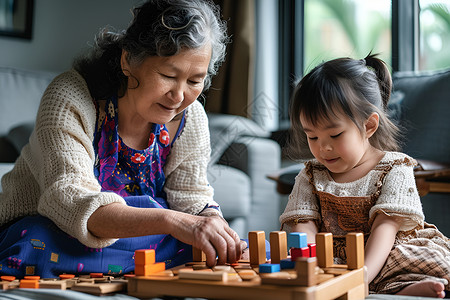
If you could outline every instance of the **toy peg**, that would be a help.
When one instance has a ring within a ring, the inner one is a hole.
[[[266,262],[265,239],[265,232],[263,231],[252,231],[248,233],[249,241],[250,263],[250,264],[254,266],[260,266],[258,265],[263,264]]]
[[[299,285],[304,286],[312,286],[317,284],[317,277],[315,273],[315,271],[317,264],[317,258],[315,257],[300,257],[296,259],[296,264],[295,268],[297,273],[297,280]]]
[[[270,243],[271,259],[271,263],[275,264],[279,264],[281,260],[286,259],[287,257],[287,235],[285,231],[272,231],[274,232],[270,232]]]
[[[348,233],[346,236],[346,245],[347,263],[348,269],[352,270],[362,268],[364,265],[364,235],[361,233]]]
[[[333,237],[331,233],[317,233],[316,236],[316,253],[318,266],[322,268],[331,267],[333,264]]]

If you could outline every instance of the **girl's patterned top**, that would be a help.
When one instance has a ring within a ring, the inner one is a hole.
[[[320,230],[325,230],[337,235],[343,235],[347,232],[358,230],[368,233],[374,217],[380,212],[400,217],[402,221],[400,231],[408,231],[424,224],[424,216],[414,177],[413,168],[417,162],[405,154],[396,152],[387,152],[375,168],[363,177],[353,182],[339,183],[335,182],[326,168],[316,160],[309,161],[296,178],[295,184],[284,213],[280,217],[281,224],[292,221],[299,222],[310,220],[315,220]]]

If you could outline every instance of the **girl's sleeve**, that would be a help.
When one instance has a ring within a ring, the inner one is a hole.
[[[61,229],[88,247],[99,248],[108,246],[116,241],[116,239],[99,238],[91,234],[87,228],[87,222],[92,213],[101,206],[116,202],[125,204],[124,199],[113,193],[102,192],[93,170],[95,156],[92,144],[96,119],[96,111],[85,82],[77,72],[71,71],[57,77],[47,89],[43,96],[37,117],[35,129],[30,138],[30,143],[24,149],[23,157],[25,161],[38,183],[40,191],[40,196],[37,209],[40,214],[49,218]]]
[[[211,151],[207,116],[201,104],[196,100],[188,109],[186,114],[185,127],[175,142],[167,160],[165,168],[166,180],[164,189],[167,195],[167,200],[171,209],[184,212],[191,214],[199,214],[202,212],[209,214],[214,211],[221,215],[219,206],[213,199],[213,189],[210,185],[207,178],[207,169]]]
[[[319,204],[316,197],[313,193],[313,187],[309,182],[309,178],[306,172],[306,167],[296,176],[294,186],[292,191],[289,197],[288,202],[285,209],[283,213],[279,218],[282,228],[284,223],[292,221],[307,221],[312,220],[316,221],[320,220]]]
[[[383,213],[397,217],[397,219],[401,221],[400,231],[407,231],[413,229],[419,225],[423,225],[424,220],[424,216],[420,199],[416,185],[413,169],[413,165],[409,163],[403,163],[398,165],[394,165],[390,172],[386,176],[383,183],[379,182],[378,184],[382,184],[381,193],[376,203],[371,209],[369,213],[370,224],[372,222],[377,213],[383,212]]]

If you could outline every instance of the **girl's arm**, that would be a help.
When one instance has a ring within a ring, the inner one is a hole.
[[[379,272],[383,266],[394,243],[396,235],[400,226],[398,222],[392,217],[388,216],[383,213],[379,213],[375,218],[371,229],[371,233],[365,247],[365,265],[367,266],[368,274],[368,281],[371,282]]]
[[[315,222],[310,220],[305,222],[300,222],[296,224],[292,221],[284,224],[283,227],[286,231],[291,232],[302,232],[307,234],[307,242],[310,243],[315,243],[315,237],[318,232],[318,230],[317,226]]]

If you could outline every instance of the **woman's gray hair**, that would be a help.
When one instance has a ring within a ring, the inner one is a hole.
[[[217,72],[220,65],[224,61],[226,46],[229,41],[225,22],[220,19],[219,7],[208,0],[149,0],[142,5],[133,9],[133,19],[127,30],[117,32],[108,28],[103,29],[96,38],[96,43],[90,54],[75,61],[74,67],[86,80],[92,95],[96,99],[104,99],[125,89],[127,85],[127,79],[121,71],[120,59],[123,49],[128,53],[127,59],[130,64],[141,64],[148,56],[174,56],[183,49],[197,49],[210,43],[211,49],[211,58],[204,84],[204,91],[210,87],[212,78]]]
[[[122,46],[129,54],[128,58],[130,63],[136,62],[139,63],[149,56],[171,56],[176,54],[181,50],[185,48],[190,49],[197,49],[209,43],[212,49],[211,58],[205,83],[205,89],[209,88],[211,81],[211,77],[217,73],[218,68],[225,58],[225,51],[228,38],[226,31],[226,25],[219,17],[219,10],[217,6],[208,1],[200,0],[152,0],[139,7],[134,9],[134,19],[122,38]]]

